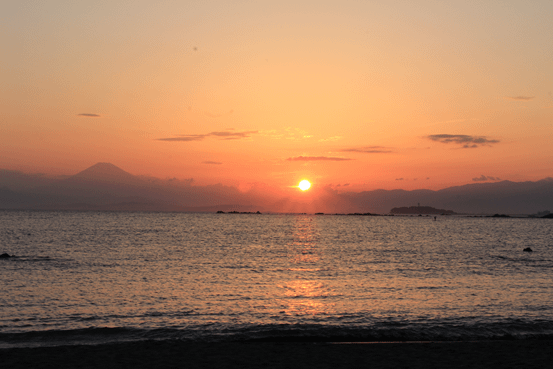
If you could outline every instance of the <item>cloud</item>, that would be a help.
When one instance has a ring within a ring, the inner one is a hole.
[[[207,135],[207,136],[211,136],[222,137],[222,139],[227,140],[231,140],[245,138],[249,138],[252,134],[256,134],[259,132],[257,131],[252,131],[236,132],[222,131],[220,132],[212,132]]]
[[[163,141],[179,141],[183,142],[196,141],[202,141],[208,135],[182,135],[177,137],[163,138],[158,139],[156,140]]]
[[[197,141],[201,141],[208,137],[216,137],[222,140],[234,140],[246,138],[250,138],[252,134],[257,134],[259,131],[245,131],[241,132],[219,131],[215,131],[207,134],[185,135],[180,135],[176,137],[162,138],[156,139],[159,141],[174,141],[184,142]]]
[[[534,96],[507,96],[506,99],[518,101],[528,101],[534,99]]]
[[[368,154],[377,153],[392,153],[393,151],[387,148],[380,146],[366,146],[368,147],[356,148],[351,148],[339,150],[342,152],[347,152],[366,153],[370,153]]]
[[[453,143],[462,145],[463,148],[476,148],[485,145],[490,146],[490,144],[498,143],[501,141],[494,139],[489,139],[485,136],[456,135],[446,134],[438,134],[436,135],[430,135],[425,137],[431,140],[446,144]]]
[[[319,141],[317,142],[332,142],[337,141],[343,138],[342,136],[333,136],[331,137],[317,140]]]
[[[472,181],[478,182],[491,181],[497,181],[501,179],[498,177],[488,176],[482,175],[479,177],[472,178]]]
[[[87,117],[101,117],[100,115],[91,113],[81,113],[76,116]]]
[[[401,181],[405,179],[403,178],[397,178],[395,180],[397,181]]]
[[[304,130],[298,129],[299,128],[285,127],[287,128],[276,130],[277,129],[259,131],[258,134],[274,139],[278,140],[282,139],[295,141],[304,140],[308,140],[313,139],[314,136],[308,132]],[[319,142],[330,141],[334,140],[339,139],[337,135],[336,137],[324,140],[319,140]]]
[[[285,160],[292,161],[345,161],[354,160],[349,158],[336,157],[316,156],[318,157],[302,156],[300,156],[296,157],[292,157]]]
[[[204,161],[201,163],[205,164],[216,165],[220,165],[224,164],[222,162],[210,161]]]
[[[312,137],[306,130],[304,130],[297,128],[288,127],[284,128],[284,133],[277,136],[274,136],[274,138],[283,138],[287,140],[299,140],[308,139]]]

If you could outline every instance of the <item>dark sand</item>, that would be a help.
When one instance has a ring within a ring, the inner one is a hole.
[[[5,349],[0,350],[0,368],[208,368],[426,368],[553,368],[553,341],[540,340],[534,341],[514,341],[457,342],[389,343],[362,343],[344,344],[295,342],[279,343],[190,343],[177,341],[128,343],[90,346],[65,346],[61,347]]]

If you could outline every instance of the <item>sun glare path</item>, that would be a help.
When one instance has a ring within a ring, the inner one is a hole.
[[[299,183],[298,187],[303,191],[304,191],[308,190],[311,186],[311,183],[307,180],[303,180]]]

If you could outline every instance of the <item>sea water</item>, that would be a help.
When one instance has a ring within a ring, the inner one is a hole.
[[[0,347],[21,347],[47,345],[88,344],[143,340],[190,340],[194,341],[249,340],[314,340],[333,341],[531,339],[553,337],[553,221],[549,219],[447,217],[429,217],[247,214],[0,211],[0,251],[15,256],[0,260]],[[529,246],[534,252],[523,252]]]

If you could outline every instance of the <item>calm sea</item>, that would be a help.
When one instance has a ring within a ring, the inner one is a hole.
[[[172,339],[202,341],[239,340],[315,340],[336,341],[520,339],[553,337],[553,221],[546,219],[509,219],[454,217],[386,217],[324,215],[289,215],[0,211],[0,253],[6,252],[16,257],[0,260],[0,347],[103,343],[152,339],[159,340]],[[522,252],[530,246],[535,252]]]

